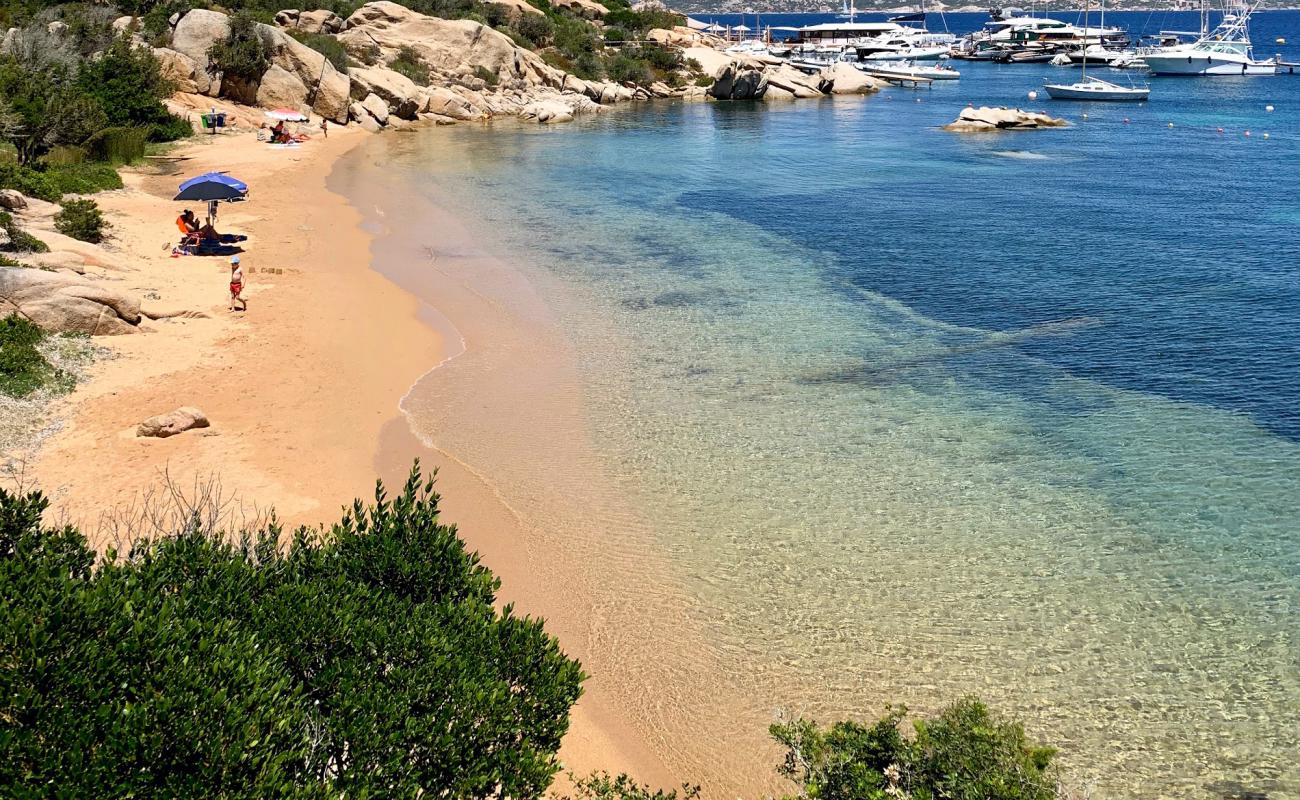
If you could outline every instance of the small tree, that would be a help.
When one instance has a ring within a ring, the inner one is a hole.
[[[55,216],[55,227],[60,233],[82,241],[97,243],[103,240],[103,230],[106,224],[96,202],[89,199],[76,199],[61,202],[61,209]]]
[[[268,50],[255,19],[250,12],[241,9],[230,17],[230,33],[225,40],[216,42],[209,48],[208,55],[211,69],[221,74],[223,80],[230,79],[248,86],[255,85],[266,71],[270,64]]]

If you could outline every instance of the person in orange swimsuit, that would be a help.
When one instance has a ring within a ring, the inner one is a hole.
[[[241,296],[243,285],[243,275],[239,255],[231,256],[230,264],[231,270],[229,287],[230,297],[230,311],[247,311],[247,303]],[[237,301],[241,307],[236,308]]]

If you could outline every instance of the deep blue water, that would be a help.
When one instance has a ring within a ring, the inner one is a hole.
[[[1152,101],[1141,106],[1053,103],[1048,110],[1074,119],[1087,130],[935,147],[908,168],[881,178],[866,173],[857,187],[842,179],[827,193],[775,191],[731,213],[803,244],[835,253],[841,280],[894,298],[930,316],[957,324],[1001,331],[1083,316],[1100,323],[1079,335],[1036,339],[1022,349],[1076,374],[1122,387],[1250,414],[1261,427],[1300,440],[1300,160],[1296,159],[1300,98],[1300,75],[1258,79],[1150,79]],[[940,124],[961,104],[1033,105],[1026,93],[1048,77],[1061,78],[1061,68],[956,62],[964,78],[910,98],[898,96],[888,115],[864,115],[861,131],[833,131],[834,136],[887,135],[886,129]],[[1300,55],[1300,11],[1256,14],[1251,27],[1258,54]],[[1106,20],[1137,33],[1197,27],[1196,14],[1171,12],[1110,13]],[[1046,158],[988,170],[990,147],[1026,149]],[[732,207],[727,191],[704,192],[683,196],[682,203],[704,210]],[[975,29],[986,16],[950,13],[946,22],[955,33]],[[812,142],[800,146],[811,176],[830,163]],[[782,118],[767,124],[773,135],[797,136],[805,121]],[[832,15],[763,15],[762,24],[793,25]],[[864,217],[890,234],[863,242],[859,228]],[[717,112],[743,117],[757,110],[737,105]],[[930,15],[929,28],[942,29],[939,17]],[[1128,74],[1105,71],[1122,83]],[[715,17],[725,25],[741,17]]]

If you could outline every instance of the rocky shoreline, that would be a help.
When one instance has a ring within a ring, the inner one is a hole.
[[[451,20],[423,15],[387,0],[367,3],[345,19],[329,11],[281,11],[272,25],[257,22],[257,31],[267,48],[270,62],[257,80],[239,79],[223,75],[209,58],[210,48],[230,36],[230,16],[201,8],[173,17],[164,45],[153,47],[136,34],[137,45],[150,48],[180,95],[197,96],[179,110],[197,110],[205,97],[263,109],[287,108],[340,125],[353,124],[375,131],[399,122],[429,121],[440,125],[510,116],[543,123],[562,122],[621,103],[659,99],[710,100],[761,99],[770,101],[875,92],[885,84],[841,64],[810,76],[772,59],[721,52],[722,42],[683,27],[649,31],[648,41],[680,52],[685,63],[673,87],[660,80],[644,85],[582,79],[555,67],[499,31],[472,20]],[[348,71],[340,71],[322,54],[291,36],[289,32],[333,37],[348,53]],[[414,54],[428,72],[429,82],[423,86],[390,66],[400,55]],[[123,16],[114,27],[132,32],[139,27],[137,19]]]

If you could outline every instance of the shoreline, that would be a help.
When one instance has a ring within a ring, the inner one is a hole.
[[[98,276],[165,307],[183,307],[206,315],[156,323],[136,335],[95,339],[112,354],[97,361],[73,393],[54,402],[46,415],[56,423],[33,451],[17,453],[29,482],[46,491],[55,515],[86,530],[100,547],[116,544],[114,530],[160,499],[164,483],[193,494],[212,486],[231,504],[227,524],[261,521],[272,507],[285,528],[332,523],[355,498],[371,498],[376,479],[399,488],[417,457],[426,473],[436,469],[445,516],[503,581],[502,602],[515,602],[525,614],[539,616],[537,593],[522,586],[531,576],[511,546],[522,536],[521,521],[480,470],[424,443],[413,430],[403,404],[417,385],[469,351],[453,319],[381,270],[375,248],[384,235],[366,228],[364,211],[329,185],[342,160],[379,138],[349,127],[290,151],[272,150],[245,134],[195,138],[172,153],[180,169],[172,176],[124,170],[125,189],[95,196],[114,226],[110,249],[127,268]],[[169,200],[176,182],[211,169],[224,169],[247,179],[252,190],[247,203],[222,206],[218,228],[249,234],[242,259],[251,311],[235,316],[224,309],[225,258],[169,257],[156,243],[175,233],[171,221],[180,205]],[[560,751],[563,768],[552,791],[567,789],[565,773],[626,772],[643,782],[670,787],[681,783],[641,735],[589,678]],[[212,427],[158,440],[134,437],[135,422],[182,405],[198,405],[212,420]],[[567,652],[576,651],[573,624],[567,636],[548,624]]]
[[[630,774],[639,781],[664,788],[700,782],[706,797],[775,793],[775,776],[764,716],[756,719],[734,694],[691,615],[692,609],[640,510],[605,471],[586,430],[586,401],[566,329],[549,302],[554,280],[530,264],[528,253],[498,252],[492,233],[463,215],[450,198],[414,193],[396,179],[380,186],[379,176],[416,136],[383,138],[345,158],[332,176],[332,187],[362,209],[374,236],[374,269],[432,307],[446,339],[458,338],[466,344],[421,377],[403,397],[402,408],[411,425],[390,428],[380,456],[386,471],[409,462],[410,452],[425,452],[424,463],[436,466],[446,515],[503,582],[501,600],[547,620],[548,628],[589,673],[583,696],[572,713],[573,727],[559,754],[567,769],[581,776],[597,769]],[[731,750],[716,739],[735,732],[730,742],[744,745]]]

